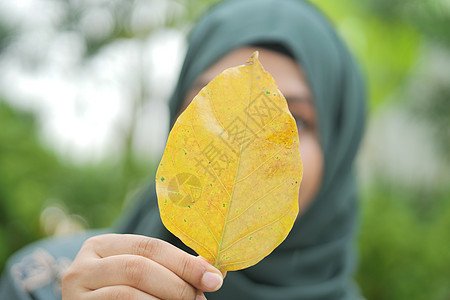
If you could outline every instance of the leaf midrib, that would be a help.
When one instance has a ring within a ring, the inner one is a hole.
[[[217,267],[219,262],[220,254],[222,250],[223,241],[224,235],[226,230],[225,229],[227,225],[231,203],[234,195],[236,182],[237,182],[237,177],[240,165],[243,145],[243,141],[244,141],[246,136],[248,125],[248,119],[249,117],[247,112],[246,114],[246,118],[244,134],[243,135],[240,146],[238,158],[238,162],[235,173],[234,180],[232,187],[232,191],[229,199],[228,206],[221,237],[219,241],[219,246],[216,259],[214,266]],[[247,111],[250,103],[250,99],[252,98],[253,88],[255,61],[252,60],[250,72],[250,92],[247,103],[245,107],[245,111]],[[233,81],[230,81],[232,86]]]

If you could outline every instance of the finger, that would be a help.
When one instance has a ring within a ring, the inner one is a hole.
[[[218,290],[222,285],[223,281],[223,277],[221,272],[203,259],[199,257],[195,257],[164,241],[157,239],[144,236],[134,235],[129,235],[107,234],[92,238],[85,242],[82,251],[90,251],[99,257],[106,257],[123,254],[129,254],[141,256],[151,259],[167,268],[184,280],[198,289],[207,292],[212,292]]]
[[[202,292],[198,290],[196,296],[195,300],[207,300],[203,292]]]
[[[225,279],[227,272],[228,271],[221,271],[222,278]],[[209,264],[207,260],[201,256],[198,256],[198,258]]]
[[[87,292],[83,299],[90,300],[117,300],[121,299],[138,300],[158,300],[158,298],[147,294],[141,291],[125,285],[118,285],[116,286],[109,286],[105,287],[92,291]]]
[[[96,260],[98,262],[86,264],[85,271],[85,276],[83,279],[82,285],[91,290],[96,290],[102,287],[124,285],[130,286],[161,299],[194,299],[196,294],[196,289],[176,275],[176,274],[156,262],[141,256],[133,255],[116,255]]]

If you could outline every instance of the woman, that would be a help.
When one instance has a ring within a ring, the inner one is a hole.
[[[365,92],[361,77],[350,54],[326,19],[310,4],[296,0],[230,0],[217,5],[203,17],[191,33],[188,50],[178,83],[170,103],[173,123],[178,114],[187,106],[199,89],[226,68],[243,64],[254,50],[260,50],[260,59],[266,70],[270,72],[287,99],[289,107],[299,126],[300,149],[304,168],[304,174],[299,199],[301,213],[287,239],[272,253],[255,266],[227,274],[224,281],[219,271],[194,254],[164,228],[159,217],[154,187],[139,201],[134,209],[123,217],[115,230],[129,235],[97,235],[81,245],[87,236],[52,242],[44,242],[22,252],[9,265],[23,266],[24,257],[38,247],[45,249],[53,258],[67,257],[72,259],[81,248],[63,279],[62,290],[64,299],[184,299],[203,298],[203,292],[215,292],[206,294],[209,299],[361,299],[352,277],[355,267],[354,241],[357,218],[356,190],[353,169],[353,161],[361,138],[364,119]],[[49,299],[51,284],[24,293],[19,284],[6,274],[2,287],[8,282],[17,288],[10,288],[9,294],[17,297],[31,294],[38,299]]]

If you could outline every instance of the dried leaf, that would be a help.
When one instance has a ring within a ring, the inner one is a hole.
[[[256,51],[249,60],[248,64],[227,69],[203,88],[177,120],[170,134],[156,177],[156,187],[161,217],[165,227],[221,271],[239,270],[254,265],[270,253],[286,238],[298,214],[298,195],[302,172],[296,123],[289,111],[285,100],[271,76],[262,68]]]

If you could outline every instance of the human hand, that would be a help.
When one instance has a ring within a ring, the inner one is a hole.
[[[144,236],[134,235],[108,234],[92,237],[86,241],[73,262],[64,275],[62,281],[62,300],[107,299],[205,299],[202,292],[213,292],[219,289],[223,282],[223,277],[220,271],[212,266],[203,257],[195,257],[164,241]]]

